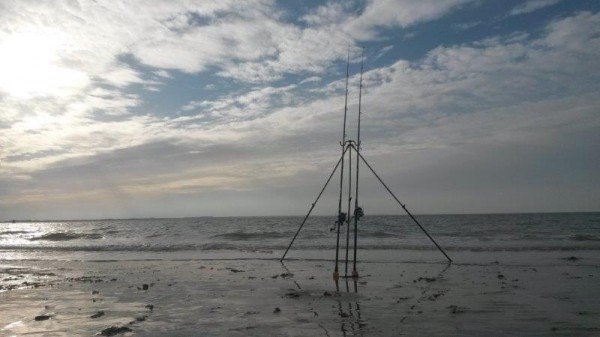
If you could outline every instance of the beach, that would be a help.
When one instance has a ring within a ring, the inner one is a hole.
[[[334,250],[329,248],[292,250],[284,263],[280,263],[281,249],[246,250],[242,249],[157,251],[148,247],[136,251],[83,249],[83,241],[76,246],[73,241],[81,239],[60,240],[53,248],[71,242],[73,249],[30,248],[18,250],[13,246],[3,248],[0,266],[0,336],[79,336],[102,335],[177,336],[386,336],[396,335],[417,336],[483,335],[504,336],[598,336],[600,332],[600,255],[590,244],[578,246],[582,240],[572,240],[575,248],[486,250],[480,249],[448,250],[455,263],[447,264],[440,253],[431,249],[409,249],[405,247],[359,250],[358,279],[341,277],[336,285],[332,278]],[[382,233],[395,234],[383,230],[376,240],[385,240]],[[341,276],[345,274],[344,262],[339,265]],[[253,222],[272,222],[273,218],[265,218]],[[41,224],[26,224],[27,228],[38,228]],[[64,226],[84,226],[67,222]],[[142,226],[142,219],[131,227]],[[144,231],[146,236],[154,235],[152,231]],[[32,238],[50,234],[37,233]],[[594,237],[585,236],[592,244]]]
[[[292,337],[484,336],[553,336],[600,337],[600,0],[523,0],[501,1],[452,0],[282,1],[266,0],[248,1],[0,0],[0,337],[148,336],[153,337],[221,336]]]

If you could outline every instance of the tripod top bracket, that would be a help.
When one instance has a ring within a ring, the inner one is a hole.
[[[356,141],[352,140],[346,140],[344,143],[340,142],[340,146],[349,146],[356,147],[358,143]]]

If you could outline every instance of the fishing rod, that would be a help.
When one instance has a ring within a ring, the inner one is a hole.
[[[345,94],[344,113],[343,124],[342,141],[340,144],[342,148],[342,153],[340,175],[340,186],[339,193],[338,210],[338,214],[336,224],[337,229],[336,238],[336,245],[335,264],[333,276],[335,278],[339,278],[339,271],[338,267],[339,255],[340,227],[346,220],[346,215],[342,211],[343,180],[344,176],[344,155],[347,149],[346,144],[346,126],[347,116],[348,94],[349,70],[349,53],[348,51],[346,72],[345,89]]]
[[[352,277],[358,277],[358,274],[356,266],[357,262],[357,234],[358,222],[359,218],[365,214],[360,206],[359,208],[359,177],[360,163],[359,156],[360,158],[361,136],[361,119],[362,87],[364,63],[364,47],[361,54],[361,65],[359,87],[358,119],[357,128],[357,135],[356,150],[357,154],[356,161],[355,194],[354,219],[354,230],[353,259],[353,268]]]
[[[345,277],[349,276],[348,275],[349,245],[350,233],[351,211],[352,189],[352,151],[348,151],[348,163],[349,161],[348,170],[349,168],[348,177],[348,193],[347,208],[347,212],[348,216],[346,222],[346,239],[345,262]],[[348,141],[350,147],[353,141]]]

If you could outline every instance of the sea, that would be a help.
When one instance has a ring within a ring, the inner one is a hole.
[[[254,259],[280,259],[302,222],[303,217],[199,217],[193,218],[118,219],[74,221],[36,221],[0,223],[0,260],[88,260],[93,261],[116,260]],[[421,215],[415,216],[432,237],[455,263],[473,263],[503,260],[514,263],[534,259],[538,262],[553,261],[557,258],[572,259],[584,257],[600,259],[600,213],[530,213],[518,214]],[[357,260],[362,262],[375,261],[416,261],[443,262],[447,259],[413,221],[407,216],[367,216],[359,221],[357,231]],[[334,217],[316,216],[310,218],[299,233],[286,259],[314,259],[333,260],[335,253],[337,236]],[[354,252],[354,223],[348,233],[346,225],[340,228],[340,258],[345,259],[347,246],[351,260]]]

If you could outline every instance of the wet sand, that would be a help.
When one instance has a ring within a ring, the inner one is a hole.
[[[570,255],[564,254],[545,264],[526,264],[495,262],[462,264],[373,262],[359,264],[361,276],[358,280],[340,278],[337,288],[331,277],[332,262],[321,260],[292,260],[283,265],[275,260],[239,260],[41,261],[21,260],[0,263],[0,335],[79,336],[101,335],[184,336],[382,336],[399,335],[416,336],[439,335],[544,336],[600,336],[600,267],[583,259],[569,259]]]

